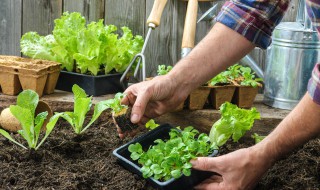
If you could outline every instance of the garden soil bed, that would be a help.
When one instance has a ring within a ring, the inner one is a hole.
[[[122,190],[139,190],[141,189],[150,190],[154,189],[148,185],[145,180],[127,171],[117,164],[116,159],[111,153],[114,149],[127,142],[131,139],[119,140],[115,127],[110,118],[105,121],[88,129],[82,136],[76,137],[68,124],[60,120],[57,126],[44,144],[36,153],[23,150],[10,142],[1,136],[0,139],[0,176],[0,189],[77,189],[82,190],[99,189]],[[311,141],[303,147],[277,163],[266,175],[260,182],[256,189],[319,189],[320,185],[320,139],[316,139]],[[227,146],[223,147],[222,152],[225,153],[244,147],[252,146],[253,140],[249,138],[243,140],[238,144],[230,142]],[[18,136],[17,140],[22,140]]]

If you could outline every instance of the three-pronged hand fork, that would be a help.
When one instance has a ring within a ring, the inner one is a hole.
[[[134,73],[133,77],[139,81],[138,73],[140,68],[141,63],[142,65],[142,80],[143,82],[146,78],[146,66],[144,53],[152,31],[155,28],[160,25],[160,21],[163,10],[167,2],[167,0],[155,0],[149,17],[147,21],[148,27],[148,32],[142,49],[140,53],[136,54],[123,74],[120,79],[120,84],[125,88],[123,89],[127,88],[126,83],[125,85],[124,81],[126,78],[128,73],[131,69],[136,61],[138,61]]]

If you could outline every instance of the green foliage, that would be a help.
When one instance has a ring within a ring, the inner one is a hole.
[[[46,126],[46,131],[44,136],[39,144],[38,143],[40,132],[47,117],[48,112],[42,112],[35,116],[35,111],[39,101],[39,97],[37,93],[31,90],[25,90],[19,94],[17,98],[17,105],[10,105],[10,111],[13,115],[20,123],[23,129],[17,132],[27,141],[29,149],[33,149],[37,150],[43,143],[52,131],[56,123],[61,115],[60,113],[56,114],[52,117],[50,119]],[[0,134],[1,134],[14,143],[25,149],[27,149],[26,147],[12,138],[9,133],[4,130],[0,129]]]
[[[260,119],[260,113],[254,108],[248,110],[239,108],[235,105],[227,102],[220,106],[221,117],[218,121],[214,123],[212,127],[209,135],[212,146],[216,147],[216,148],[220,147],[225,144],[230,137],[232,137],[233,141],[236,142],[249,130],[252,128],[255,119]]]
[[[200,134],[197,130],[190,126],[181,131],[177,129],[172,129],[169,134],[171,138],[166,141],[159,139],[155,140],[155,145],[150,147],[147,151],[143,151],[142,146],[138,143],[130,145],[128,149],[131,153],[131,158],[134,160],[138,160],[138,163],[142,165],[141,171],[144,178],[153,177],[158,180],[158,179],[166,181],[173,177],[178,178],[182,175],[190,176],[192,164],[191,165],[190,160],[199,156],[206,156],[213,152],[213,148],[210,144],[210,140],[208,136],[204,133]]]
[[[118,113],[125,108],[129,108],[128,107],[127,105],[122,105],[121,102],[122,98],[126,97],[125,96],[125,94],[118,92],[120,93],[117,93],[113,99],[108,99],[110,100],[103,101],[103,104],[109,108],[111,108],[113,113]]]
[[[255,74],[251,69],[250,67],[245,67],[238,64],[229,67],[227,70],[220,73],[216,76],[207,82],[209,86],[224,85],[230,84],[246,86],[250,86],[254,87],[261,86],[260,82],[264,81],[260,78],[255,78]]]
[[[262,141],[266,136],[261,136],[256,133],[255,133],[252,135],[250,136],[255,140],[255,144],[256,144]]]
[[[145,125],[146,128],[150,130],[152,130],[158,127],[160,125],[156,123],[155,123],[154,119],[150,119]]]
[[[171,71],[173,67],[172,66],[160,65],[158,67],[157,74],[158,76],[162,75],[166,75],[167,74]]]
[[[86,19],[79,13],[75,12],[71,13],[65,12],[60,18],[55,20],[55,25],[51,35],[45,36],[41,36],[35,32],[28,32],[23,35],[20,42],[21,47],[21,51],[23,54],[33,58],[44,59],[62,63],[62,68],[68,71],[79,71],[82,73],[89,73],[93,75],[97,75],[100,72],[107,74],[112,71],[123,72],[126,68],[135,54],[141,51],[144,41],[141,35],[134,36],[128,27],[122,27],[122,35],[120,38],[116,33],[117,27],[113,25],[104,25],[102,19],[97,22],[92,22],[86,26]]]
[[[94,113],[89,123],[84,127],[84,123],[86,116],[86,115],[89,111],[92,105],[92,97],[88,97],[84,90],[77,85],[73,85],[72,89],[74,96],[74,111],[72,112],[66,112],[62,113],[61,117],[62,117],[67,121],[69,122],[76,134],[80,134],[87,130],[101,114],[104,111],[109,108],[109,107],[105,105],[105,101],[102,101],[96,104],[94,108]]]

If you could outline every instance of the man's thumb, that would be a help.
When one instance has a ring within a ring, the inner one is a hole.
[[[215,158],[209,157],[199,157],[190,161],[194,169],[206,171],[213,171],[217,172],[216,169],[214,160],[213,159]]]

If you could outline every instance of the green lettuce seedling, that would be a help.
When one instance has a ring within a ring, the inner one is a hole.
[[[10,108],[11,113],[13,114],[20,123],[23,129],[17,132],[27,141],[29,149],[33,149],[37,150],[43,143],[52,131],[56,123],[61,115],[61,113],[58,113],[51,117],[49,121],[46,126],[46,130],[45,135],[39,144],[38,143],[40,132],[45,120],[47,119],[48,112],[40,112],[35,118],[35,111],[39,101],[39,97],[37,93],[31,90],[25,90],[19,94],[17,98],[17,105],[11,105]],[[11,137],[9,133],[4,130],[0,129],[0,134],[1,134],[8,139],[23,148],[28,149],[27,147],[16,141]]]
[[[89,123],[84,127],[84,123],[86,116],[86,115],[89,111],[92,105],[92,97],[88,97],[84,90],[77,85],[73,85],[72,89],[74,96],[74,111],[72,112],[65,112],[61,115],[65,120],[69,122],[76,134],[80,134],[87,130],[96,120],[100,116],[102,112],[109,108],[109,107],[105,105],[105,101],[102,101],[95,105],[93,115]]]
[[[221,118],[213,124],[209,135],[212,145],[217,148],[225,144],[230,137],[232,137],[233,141],[236,142],[249,130],[252,128],[255,119],[260,119],[260,113],[254,108],[248,110],[239,108],[235,105],[227,102],[222,104],[220,108]]]
[[[158,67],[157,74],[158,76],[162,75],[166,75],[167,74],[171,71],[173,67],[172,66],[160,65]]]
[[[154,122],[156,121],[154,119],[150,119],[145,125],[146,128],[150,130],[152,130],[158,127],[160,125]]]
[[[251,135],[251,139],[252,137],[255,141],[255,145],[256,144],[262,141],[266,136],[262,136],[257,134],[258,133],[253,133],[255,134]]]
[[[254,87],[261,86],[260,82],[264,81],[260,78],[256,78],[255,75],[255,74],[256,73],[252,72],[251,68],[247,67],[241,67],[240,70],[241,70],[241,74],[243,78],[243,79],[240,84],[244,86],[250,86]]]

